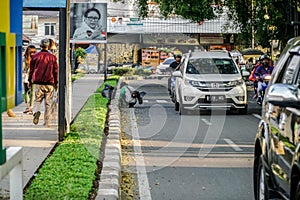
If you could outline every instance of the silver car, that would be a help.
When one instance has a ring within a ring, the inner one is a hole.
[[[157,66],[156,70],[156,74],[159,75],[164,75],[168,74],[168,70],[167,70],[172,62],[176,61],[175,60],[173,57],[170,57],[166,59],[161,63]]]
[[[179,71],[173,72],[173,76],[176,76],[175,87],[175,110],[182,114],[186,113],[190,110],[213,109],[219,109],[236,110],[241,114],[246,114],[248,106],[247,89],[246,85],[242,77],[242,73],[228,52],[202,52],[192,52],[184,55],[182,66]]]

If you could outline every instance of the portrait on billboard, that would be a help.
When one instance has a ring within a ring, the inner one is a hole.
[[[107,3],[71,3],[70,8],[70,28],[71,32],[70,36],[71,38],[71,42],[76,43],[82,43],[80,42],[89,43],[106,43],[107,39]]]

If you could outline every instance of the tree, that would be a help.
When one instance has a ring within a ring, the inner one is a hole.
[[[254,33],[255,42],[263,47],[270,47],[270,41],[275,39],[280,41],[284,46],[288,39],[294,36],[291,25],[292,18],[291,14],[296,8],[297,4],[297,0],[225,0],[224,6],[228,6],[229,10],[228,15],[230,19],[236,22],[241,31],[240,37],[245,41],[245,45],[249,45],[251,42],[252,25],[255,31]]]
[[[167,18],[175,15],[183,17],[183,18],[191,20],[193,22],[198,22],[203,20],[207,20],[215,18],[212,5],[217,1],[211,0],[184,0],[186,1],[180,0],[171,0],[173,1],[165,0],[154,0],[152,1],[158,3],[160,7],[160,11],[163,17]],[[138,1],[139,9],[139,15],[144,18],[147,17],[148,13],[148,7],[147,0],[136,0]]]

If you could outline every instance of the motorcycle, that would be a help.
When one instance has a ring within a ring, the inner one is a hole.
[[[175,83],[176,78],[172,76],[172,74],[175,70],[169,67],[168,70],[169,74],[170,72],[170,77],[168,79],[168,89],[170,97],[172,101],[173,102],[175,103],[174,89]]]
[[[135,89],[127,85],[121,88],[120,97],[119,102],[120,100],[120,106],[125,107],[133,108],[136,104],[136,103],[143,104],[143,99],[146,94],[146,92],[142,91],[135,90]]]
[[[268,84],[271,78],[271,75],[269,74],[264,75],[262,78],[261,89],[262,90],[258,91],[259,97],[257,99],[257,104],[262,105],[262,104],[264,97],[265,92],[268,86]]]
[[[138,102],[139,104],[143,104],[143,98],[146,94],[146,92],[142,91],[138,91],[136,90],[132,92],[131,95],[131,96],[133,100],[129,102],[129,108],[135,107],[133,106]]]

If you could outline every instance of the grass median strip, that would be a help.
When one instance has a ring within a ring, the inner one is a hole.
[[[24,194],[24,199],[32,200],[37,199],[80,199],[84,200],[89,199],[93,190],[94,183],[98,169],[98,161],[99,163],[101,142],[106,120],[108,99],[104,98],[101,94],[97,93],[91,95],[71,126],[71,131],[66,136],[65,140],[59,143],[53,152],[45,161],[39,170],[35,178],[31,182]],[[106,83],[116,87],[117,78],[111,78],[106,81]]]

